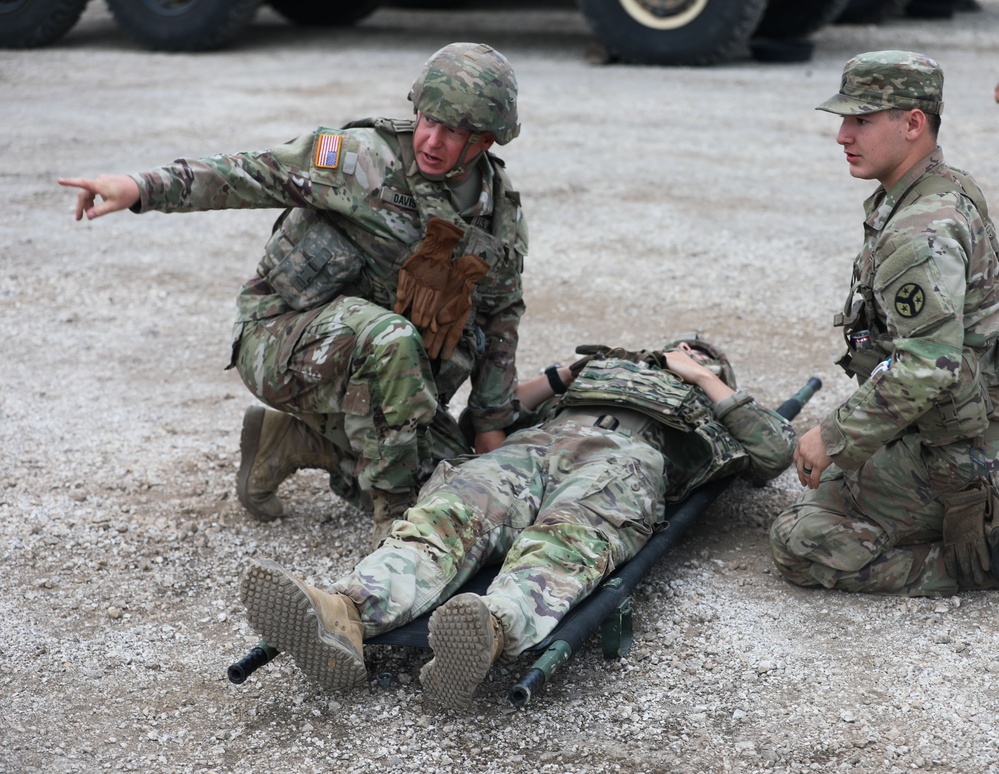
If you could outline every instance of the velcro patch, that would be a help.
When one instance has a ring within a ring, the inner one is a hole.
[[[895,297],[894,302],[895,311],[902,317],[911,318],[918,316],[922,310],[926,301],[924,292],[920,285],[913,283],[907,283],[897,290]]]
[[[341,151],[342,135],[338,134],[320,134],[316,144],[316,151],[314,161],[316,167],[321,168],[336,169],[340,163]]]

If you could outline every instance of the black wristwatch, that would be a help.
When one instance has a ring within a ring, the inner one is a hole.
[[[554,364],[547,367],[544,371],[546,377],[551,388],[555,394],[560,395],[566,393],[568,387],[562,380],[558,372],[560,365]]]

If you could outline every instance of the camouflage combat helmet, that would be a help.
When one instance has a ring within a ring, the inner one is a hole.
[[[727,355],[717,346],[707,341],[697,331],[683,334],[664,345],[664,351],[668,351],[678,349],[681,343],[685,344],[708,357],[704,365],[718,375],[726,385],[733,389],[737,389],[735,374]]]
[[[444,47],[431,56],[413,85],[409,95],[416,111],[444,125],[477,133],[490,132],[498,145],[504,145],[519,135],[520,129],[517,110],[517,83],[513,70],[505,57],[489,45],[458,42]]]

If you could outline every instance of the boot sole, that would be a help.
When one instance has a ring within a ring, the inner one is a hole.
[[[469,708],[476,690],[491,669],[493,638],[488,609],[479,596],[472,594],[462,594],[454,597],[433,613],[429,622],[429,643],[434,652],[434,658],[421,669],[420,680],[428,696],[440,705],[457,709]]]
[[[244,414],[240,440],[240,452],[241,456],[240,465],[237,476],[237,497],[244,508],[257,520],[263,522],[271,522],[280,517],[281,513],[273,513],[263,510],[254,502],[249,493],[249,480],[255,458],[258,451],[265,411],[261,406],[250,406]]]
[[[316,609],[303,585],[273,561],[253,562],[245,573],[241,582],[241,596],[246,609],[249,622],[261,637],[276,650],[290,654],[301,671],[327,691],[338,693],[349,691],[366,682],[367,673],[362,656],[348,639],[325,629],[320,623]]]

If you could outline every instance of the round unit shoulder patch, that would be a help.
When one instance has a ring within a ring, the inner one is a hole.
[[[925,303],[925,297],[924,292],[920,285],[913,283],[907,283],[898,290],[895,296],[894,303],[895,310],[901,317],[910,318],[917,316],[922,310]]]

